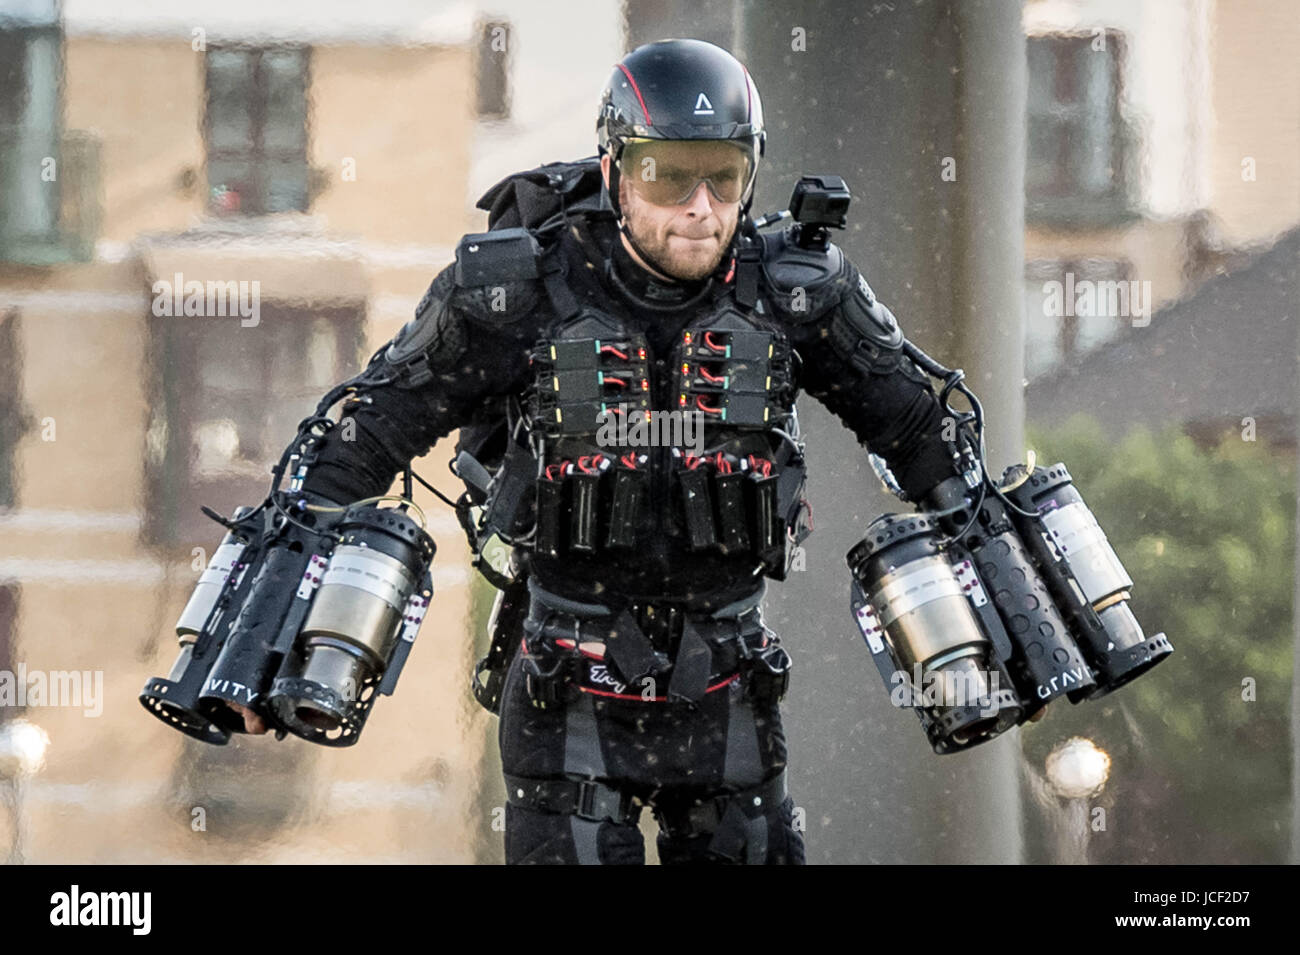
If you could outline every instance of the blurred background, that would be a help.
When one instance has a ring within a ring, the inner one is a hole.
[[[210,748],[153,720],[135,699],[145,680],[171,666],[176,618],[222,534],[198,506],[228,512],[265,496],[271,466],[317,399],[399,329],[462,235],[486,227],[474,201],[501,176],[542,163],[593,155],[596,103],[616,59],[645,41],[689,35],[727,47],[747,64],[762,94],[770,136],[754,213],[783,208],[799,173],[842,174],[856,197],[840,243],[916,342],[945,364],[962,367],[985,408],[994,471],[1035,452],[1041,464],[1064,459],[1135,582],[1133,608],[1149,633],[1165,630],[1177,650],[1166,663],[1103,702],[1053,705],[1044,720],[959,756],[934,756],[914,715],[893,708],[849,614],[844,555],[878,513],[907,508],[883,493],[851,435],[809,398],[802,402],[818,531],[806,544],[806,569],[770,591],[769,618],[796,658],[786,710],[793,798],[803,812],[809,862],[1300,862],[1295,548],[1298,264],[1300,234],[1300,19],[1291,0],[919,0],[913,3],[596,0],[338,3],[333,0],[0,0],[0,858],[12,862],[499,862],[502,856],[497,724],[466,691],[492,593],[474,574],[452,513],[421,491],[438,545],[434,605],[396,695],[378,705],[360,744],[340,751],[261,736]],[[153,284],[183,281],[259,283],[261,319],[157,315]],[[102,674],[97,705],[25,705],[4,696],[4,676],[38,671]],[[447,439],[417,469],[447,493]]]

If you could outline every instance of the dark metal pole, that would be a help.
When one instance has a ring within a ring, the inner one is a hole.
[[[755,212],[783,207],[799,173],[843,174],[855,195],[848,231],[835,237],[917,343],[949,366],[964,367],[988,414],[991,464],[999,469],[1023,453],[1021,322],[1025,68],[1019,4],[1013,2],[879,4],[810,0],[773,6],[747,1],[740,4],[736,44],[763,94],[770,145]],[[794,799],[805,811],[810,862],[1020,862],[1022,857],[1019,745],[1014,733],[963,755],[940,757],[930,751],[915,716],[892,707],[849,617],[844,555],[873,516],[908,507],[881,494],[853,437],[812,401],[802,402],[818,531],[807,545],[807,571],[773,589],[769,615],[797,656],[787,714]],[[956,181],[943,178],[945,156],[955,161]]]

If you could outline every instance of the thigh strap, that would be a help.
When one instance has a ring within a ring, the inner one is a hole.
[[[642,807],[630,793],[625,793],[595,779],[572,779],[542,780],[505,774],[508,801],[512,804],[542,811],[575,816],[590,820],[609,820],[619,824],[635,824],[639,819]]]

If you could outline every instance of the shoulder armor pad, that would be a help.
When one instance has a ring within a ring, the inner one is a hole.
[[[853,287],[832,314],[830,325],[830,337],[835,348],[863,373],[888,373],[898,368],[919,381],[927,380],[903,353],[904,335],[896,319],[887,307],[877,299],[866,280],[853,266],[849,265],[853,278]]]
[[[853,290],[842,302],[841,311],[847,323],[858,332],[881,346],[892,349],[901,348],[904,337],[902,331],[890,310],[875,298],[874,293],[862,275],[858,272]]]
[[[781,232],[760,234],[763,247],[762,263],[765,290],[779,316],[796,323],[803,323],[823,314],[843,296],[850,266],[837,245],[829,244],[826,250],[802,249],[793,241],[793,226]]]
[[[526,228],[506,228],[478,234],[465,235],[457,247],[454,274],[455,289],[453,302],[469,319],[494,323],[513,322],[534,310],[540,301],[540,259],[542,248],[536,237]]]
[[[385,359],[411,387],[419,386],[433,377],[433,372],[450,368],[463,354],[468,341],[465,323],[458,310],[450,307],[454,293],[452,268],[443,269],[433,281],[416,308],[415,315],[394,337],[384,352]]]
[[[456,250],[455,278],[457,286],[464,288],[502,282],[537,278],[539,274],[537,260],[541,253],[541,248],[535,237],[526,229],[519,227],[463,236]]]

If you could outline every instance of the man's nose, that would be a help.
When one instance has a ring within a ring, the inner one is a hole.
[[[690,196],[683,204],[687,212],[693,213],[703,217],[709,215],[712,209],[710,192],[706,181],[701,180],[696,185]]]

